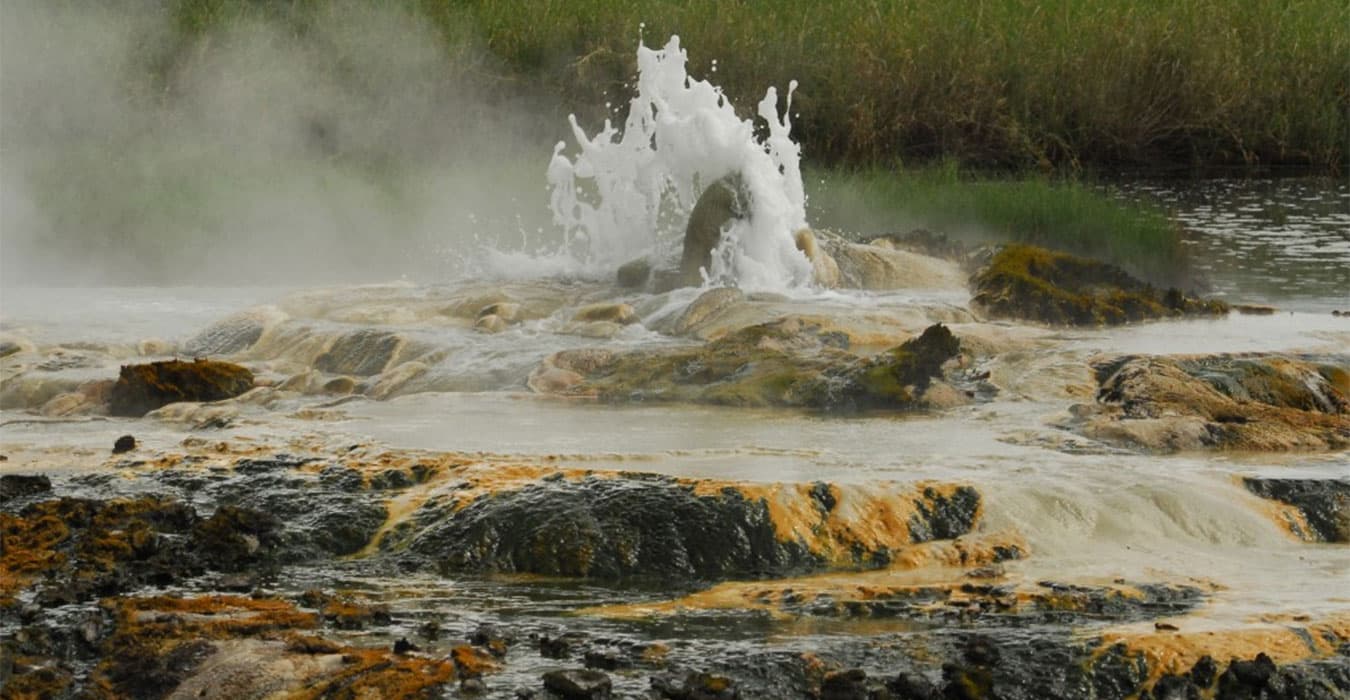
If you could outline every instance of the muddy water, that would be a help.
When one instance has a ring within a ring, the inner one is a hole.
[[[1095,389],[1089,364],[1096,357],[1124,354],[1289,352],[1350,364],[1350,320],[1326,311],[1350,306],[1343,294],[1350,250],[1322,228],[1309,245],[1266,232],[1215,234],[1198,243],[1216,257],[1210,271],[1218,288],[1233,296],[1289,304],[1275,315],[1164,322],[1104,330],[1054,330],[978,322],[965,310],[962,290],[811,294],[769,299],[764,313],[814,315],[866,327],[884,338],[942,320],[990,348],[978,362],[1001,389],[992,400],[928,415],[827,417],[803,412],[634,403],[615,405],[537,396],[524,389],[529,371],[552,352],[577,347],[654,348],[695,343],[634,325],[601,339],[577,333],[568,320],[577,307],[597,300],[621,298],[655,318],[679,312],[694,295],[622,295],[598,283],[516,282],[516,295],[546,300],[537,316],[494,336],[478,333],[446,309],[465,298],[465,282],[425,287],[406,283],[292,292],[272,289],[146,289],[5,290],[0,302],[0,333],[21,350],[4,361],[5,390],[30,381],[32,392],[11,392],[0,415],[0,472],[43,471],[72,486],[81,474],[107,469],[107,448],[119,434],[134,433],[149,454],[179,450],[187,439],[264,446],[283,452],[296,443],[337,453],[351,446],[477,454],[483,459],[752,482],[826,482],[864,489],[877,482],[952,481],[976,486],[985,501],[976,536],[1014,533],[1024,539],[1030,556],[1003,564],[1012,585],[1051,580],[1093,585],[1125,580],[1196,586],[1208,595],[1205,604],[1173,621],[1189,630],[1236,630],[1264,617],[1328,617],[1350,613],[1350,546],[1302,542],[1281,526],[1271,504],[1241,487],[1242,476],[1349,478],[1350,458],[1346,453],[1281,455],[1202,453],[1146,455],[1082,438],[1059,427],[1076,403],[1091,402]],[[817,651],[848,646],[869,635],[905,636],[932,627],[914,619],[847,619],[697,607],[683,615],[611,615],[596,611],[660,605],[696,592],[698,586],[600,585],[583,581],[397,573],[358,559],[290,571],[274,585],[283,593],[318,588],[358,591],[393,606],[395,623],[353,638],[384,644],[436,620],[447,639],[461,639],[481,622],[507,623],[520,635],[582,630],[593,638],[672,644],[672,659],[693,662],[714,654]],[[274,322],[253,347],[233,355],[275,385],[311,370],[336,341],[372,329],[399,337],[385,371],[361,379],[374,385],[406,360],[427,368],[379,398],[281,391],[230,407],[229,419],[205,425],[169,414],[141,419],[40,415],[46,399],[91,378],[112,377],[119,363],[180,354],[200,330],[240,311],[262,308]],[[552,660],[526,655],[512,663],[493,692],[533,685]],[[870,586],[960,578],[961,572],[921,567],[868,574]],[[1221,261],[1218,250],[1228,248],[1270,255],[1260,266]],[[618,688],[635,693],[646,687],[645,675],[619,673]],[[1122,625],[1117,619],[1076,622],[1084,635]],[[833,583],[804,578],[803,587]],[[1150,628],[1152,619],[1124,626]]]

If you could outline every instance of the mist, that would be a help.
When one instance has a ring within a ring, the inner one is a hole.
[[[413,15],[396,8],[334,3],[297,23],[283,16],[242,17],[200,37],[186,38],[165,6],[144,2],[78,3],[7,0],[0,8],[0,274],[7,285],[191,284],[260,285],[374,281],[405,277],[425,281],[473,271],[482,249],[541,246],[551,234],[543,172],[564,124],[552,101],[494,87],[491,59],[468,38],[447,41]]]

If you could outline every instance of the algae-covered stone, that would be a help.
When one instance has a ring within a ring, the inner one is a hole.
[[[991,317],[1030,320],[1055,325],[1110,325],[1182,315],[1218,315],[1227,313],[1229,307],[1221,302],[1190,297],[1175,289],[1160,292],[1115,265],[1024,244],[1010,244],[998,251],[987,266],[971,279],[974,295],[971,303]]]
[[[111,390],[110,411],[113,415],[139,417],[150,411],[175,402],[204,402],[224,400],[238,396],[253,388],[254,376],[247,368],[228,362],[199,359],[191,362],[176,360],[122,366],[119,378]]]

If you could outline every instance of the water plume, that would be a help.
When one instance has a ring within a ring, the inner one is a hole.
[[[758,137],[753,120],[741,119],[720,87],[689,76],[678,36],[673,36],[662,50],[639,46],[637,91],[622,131],[607,120],[596,136],[588,136],[572,116],[569,121],[579,151],[573,159],[564,154],[566,143],[557,143],[548,171],[554,221],[568,232],[567,252],[591,270],[607,270],[637,256],[667,257],[679,244],[687,218],[704,188],[727,175],[740,175],[748,217],[735,220],[726,228],[705,279],[749,288],[780,289],[803,285],[810,280],[810,264],[794,245],[793,234],[806,225],[805,200],[800,169],[800,147],[790,138],[791,118],[778,112],[778,92],[771,86],[756,111],[767,127],[767,136]],[[786,106],[789,111],[795,82],[789,88]]]

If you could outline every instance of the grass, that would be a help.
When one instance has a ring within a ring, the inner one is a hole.
[[[1145,279],[1163,286],[1188,285],[1190,268],[1180,241],[1180,228],[1160,210],[1140,203],[1125,203],[1105,189],[1079,181],[1042,177],[1020,178],[976,178],[949,164],[896,172],[877,169],[848,171],[808,171],[805,176],[813,226],[852,232],[864,239],[887,233],[904,233],[914,228],[929,228],[968,242],[1015,241],[1030,243],[1116,263]]]
[[[736,104],[750,109],[768,86],[799,80],[796,130],[813,162],[861,166],[953,158],[968,166],[1019,170],[1135,167],[1290,166],[1322,172],[1341,172],[1350,162],[1350,8],[1343,0],[1175,0],[1084,2],[1077,0],[840,0],[830,3],[766,0],[631,3],[617,0],[420,0],[417,5],[447,23],[474,22],[485,46],[514,73],[563,97],[569,108],[587,112],[624,91],[634,67],[633,50],[641,24],[648,44],[660,44],[673,32],[681,35],[695,75],[707,76],[715,59],[721,68],[716,77]]]

